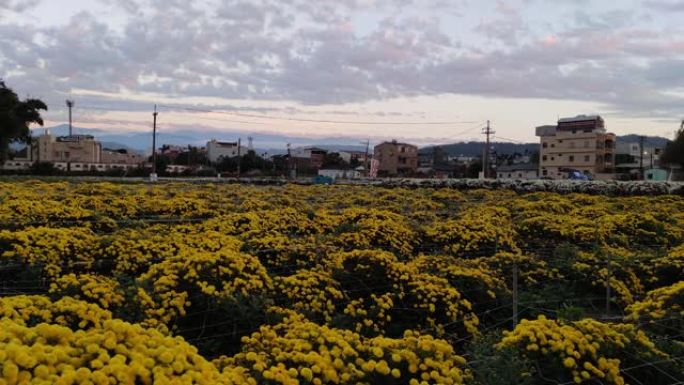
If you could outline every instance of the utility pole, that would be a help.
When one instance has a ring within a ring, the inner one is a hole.
[[[238,180],[240,178],[241,170],[241,138],[238,138],[237,147],[237,176]]]
[[[73,135],[72,116],[72,109],[74,105],[74,101],[69,99],[67,99],[66,102],[66,104],[68,108],[69,130],[69,136],[71,136]]]
[[[644,150],[644,142],[645,138],[644,136],[640,136],[640,179],[643,179],[644,168],[643,164]]]
[[[483,158],[483,175],[486,180],[489,174],[489,168],[490,146],[490,135],[493,135],[495,132],[491,129],[489,120],[487,120],[487,125],[483,132],[486,136],[486,141]]]
[[[291,144],[289,143],[287,143],[287,152],[288,156],[287,165],[287,179],[291,179],[292,177],[292,161],[291,148]]]
[[[364,160],[364,171],[366,174],[366,178],[369,174],[369,167],[368,163],[369,147],[369,141],[368,139],[365,143],[366,146]]]
[[[152,171],[151,178],[156,179],[157,172],[156,167],[156,131],[157,115],[158,115],[156,103],[154,107],[153,118],[153,130],[152,153]]]

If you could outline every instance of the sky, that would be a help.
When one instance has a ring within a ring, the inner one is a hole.
[[[307,137],[345,137],[375,141],[398,139],[424,144],[483,139],[481,129],[489,119],[498,140],[535,141],[534,126],[554,123],[559,117],[601,113],[610,131],[621,135],[632,133],[672,137],[684,114],[684,0],[315,0],[0,0],[0,77],[22,97],[39,97],[48,104],[46,126],[66,122],[65,98],[75,100],[74,124],[119,133],[149,131],[154,105],[158,105],[159,131],[192,131],[226,140],[242,134],[280,134]]]

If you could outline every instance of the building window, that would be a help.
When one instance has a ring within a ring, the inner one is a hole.
[[[548,171],[546,169],[542,170],[542,172],[543,176],[547,176],[548,175]]]
[[[559,140],[558,143],[563,143],[563,140]]]
[[[542,158],[543,161],[547,161],[547,156],[545,155],[543,155]]]
[[[64,154],[65,158],[68,158],[66,159],[70,158],[70,152],[65,152]]]
[[[568,157],[568,161],[570,162],[574,162],[574,155],[573,157],[572,155]]]
[[[555,157],[551,157],[551,161],[555,161]]]
[[[543,144],[542,142],[542,147],[545,148],[547,148],[548,145],[545,141]]]
[[[585,155],[584,160],[586,162],[590,162],[591,160],[591,159],[590,155]]]
[[[555,144],[553,143],[551,143],[551,148],[555,148]]]
[[[589,141],[585,141],[584,143],[584,147],[587,148],[589,148],[590,144],[590,143]]]

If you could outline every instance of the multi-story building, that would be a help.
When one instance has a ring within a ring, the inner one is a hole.
[[[48,162],[53,163],[55,168],[62,171],[79,172],[93,171],[102,172],[117,169],[134,169],[144,162],[144,158],[140,155],[126,150],[103,150],[100,142],[96,141],[92,135],[74,135],[57,137],[53,136],[47,132],[36,138],[27,147],[22,155],[4,163],[1,168],[8,170],[27,170],[37,162]]]
[[[295,166],[299,171],[312,170],[318,170],[323,166],[327,152],[327,150],[315,147],[303,147],[299,148],[295,148],[291,150],[291,155]]]
[[[614,169],[614,161],[616,136],[611,133],[607,133],[604,120],[599,116],[580,115],[573,118],[564,118],[559,120],[557,126],[541,126],[536,128],[536,134],[541,138],[540,149],[540,176],[558,179],[566,178],[570,171],[578,171],[588,175],[612,173]]]
[[[378,162],[378,175],[403,175],[413,173],[417,171],[418,163],[418,150],[417,146],[406,143],[394,141],[380,143],[374,147],[374,157]]]
[[[239,146],[238,142],[224,142],[213,139],[207,143],[206,147],[207,157],[210,163],[215,163],[219,162],[223,158],[230,158],[246,154],[246,150],[243,146],[237,147]]]
[[[31,161],[58,163],[56,162],[75,163],[101,163],[102,148],[100,142],[96,141],[94,137],[90,135],[76,135],[56,137],[47,133],[36,138],[34,145],[31,145]]]

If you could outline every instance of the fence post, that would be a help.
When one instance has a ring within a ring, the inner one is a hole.
[[[518,267],[517,262],[514,262],[513,268],[512,287],[512,304],[513,328],[518,324]]]
[[[611,288],[610,281],[612,274],[611,258],[611,254],[609,251],[607,254],[607,263],[606,286],[606,297],[605,302],[606,312],[606,316],[607,318],[610,314]]]

